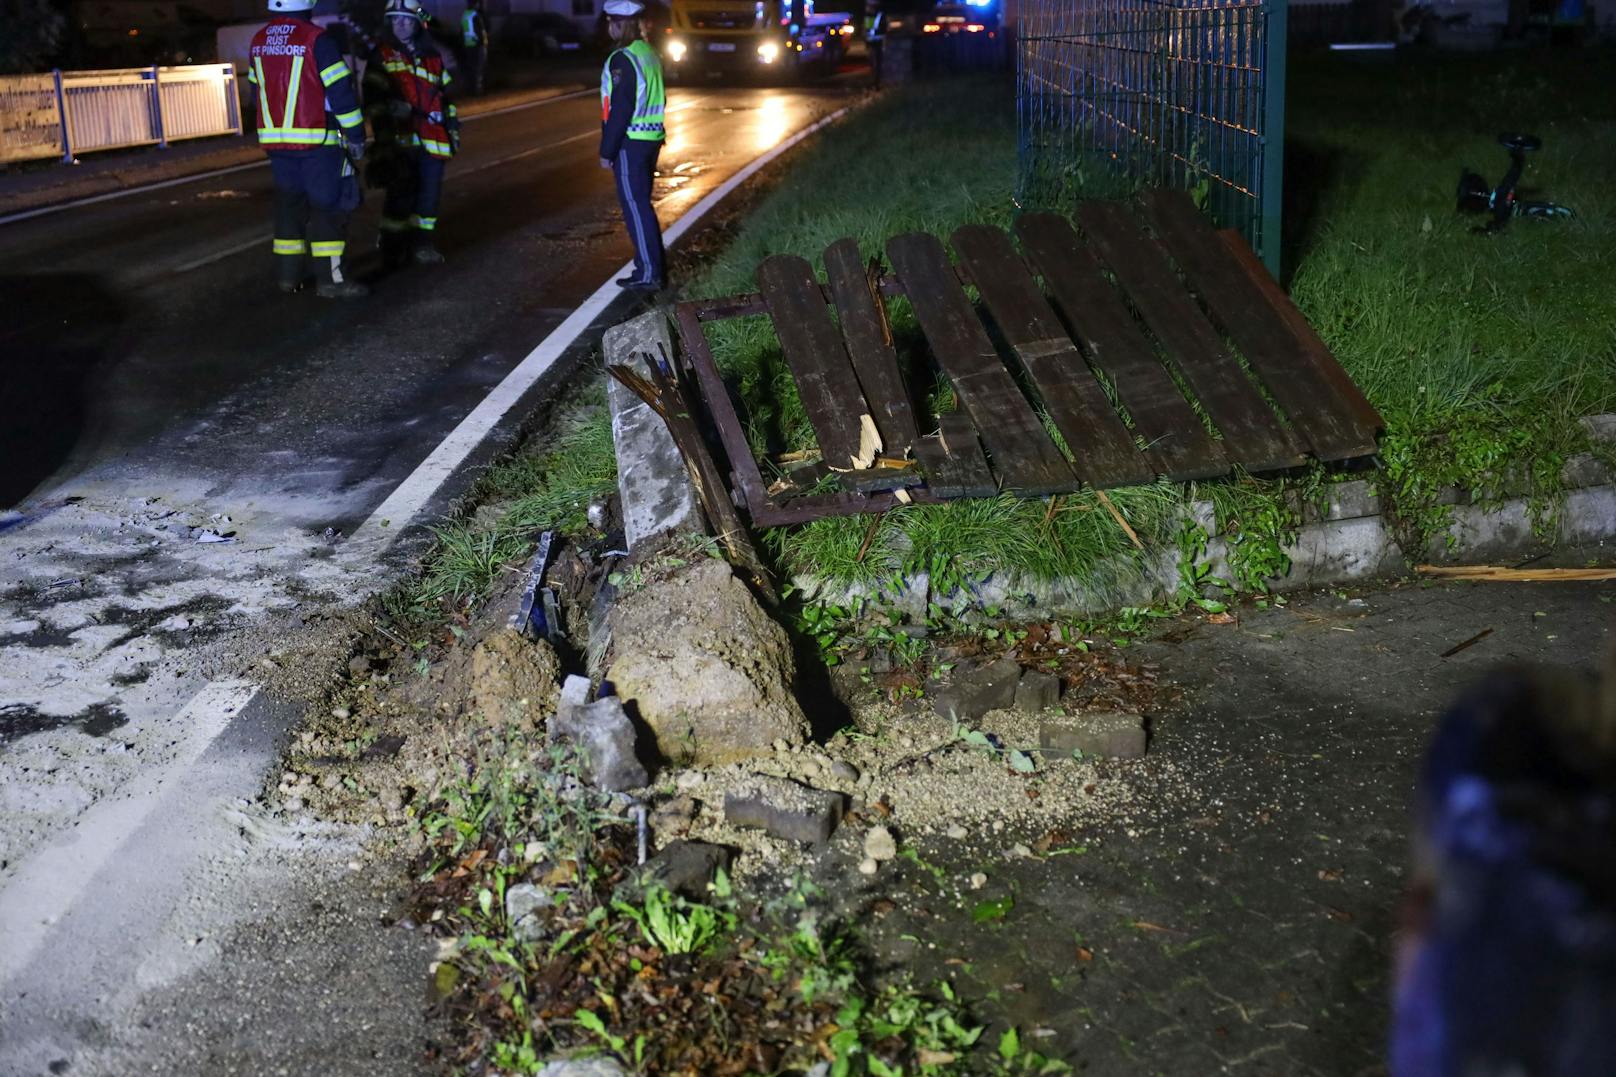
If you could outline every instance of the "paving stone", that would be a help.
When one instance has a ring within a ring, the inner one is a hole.
[[[975,719],[992,710],[1008,709],[1014,705],[1017,689],[1022,673],[1019,663],[1008,657],[978,668],[962,671],[957,669],[951,682],[933,694],[934,709],[940,716],[960,721]]]
[[[761,829],[778,838],[804,843],[820,843],[827,840],[841,820],[845,803],[842,794],[818,789],[787,779],[756,775],[746,786],[726,795],[724,809],[726,821],[738,827]]]
[[[1024,672],[1016,688],[1015,699],[1015,709],[1024,713],[1040,713],[1058,706],[1061,692],[1061,682],[1059,676],[1035,670],[1029,670]]]
[[[1146,753],[1147,741],[1144,719],[1140,715],[1123,712],[1100,712],[1096,713],[1047,719],[1040,725],[1040,746],[1042,750],[1067,754],[1075,750],[1091,755],[1121,758],[1140,758]]]

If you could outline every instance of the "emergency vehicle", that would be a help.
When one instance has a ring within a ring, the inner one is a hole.
[[[674,81],[710,77],[774,77],[786,81],[815,66],[826,74],[836,72],[855,31],[854,19],[846,12],[816,12],[813,0],[671,0],[671,24],[658,37],[665,75]]]

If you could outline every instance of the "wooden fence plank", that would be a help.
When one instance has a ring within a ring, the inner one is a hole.
[[[1075,489],[1076,478],[1000,358],[960,284],[940,241],[927,233],[911,233],[889,238],[885,248],[935,357],[952,382],[959,399],[992,455],[992,463],[1007,490],[1026,495],[1045,495]]]
[[[830,245],[824,252],[824,261],[847,350],[882,440],[885,455],[902,458],[919,436],[908,390],[902,377],[879,295],[861,263],[857,241],[846,237]]]
[[[925,473],[927,487],[933,495],[942,498],[985,497],[997,494],[998,489],[980,445],[977,431],[968,416],[961,412],[952,412],[939,417],[940,435],[920,437],[915,444],[916,457]]]
[[[1115,275],[1142,318],[1181,373],[1224,440],[1224,451],[1231,460],[1253,471],[1287,468],[1302,463],[1303,443],[1283,427],[1174,272],[1161,248],[1142,232],[1125,210],[1116,203],[1088,202],[1079,209],[1079,220],[1091,245]]]
[[[1350,405],[1335,390],[1214,231],[1209,221],[1180,193],[1162,191],[1147,194],[1146,205],[1150,220],[1167,250],[1183,270],[1190,286],[1198,292],[1297,430],[1321,459],[1334,460],[1373,454],[1378,449],[1374,429],[1360,425]]]
[[[871,446],[862,425],[872,421],[842,341],[809,263],[798,256],[778,255],[766,259],[758,266],[757,279],[787,363],[794,376],[803,407],[817,435],[821,455],[833,468],[844,469],[866,466],[880,445]]]

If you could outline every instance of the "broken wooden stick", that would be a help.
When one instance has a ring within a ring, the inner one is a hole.
[[[1123,530],[1131,541],[1140,551],[1144,551],[1145,547],[1134,530],[1128,523],[1108,496],[1103,490],[1095,489],[1094,492],[1097,498]]]
[[[1616,568],[1562,568],[1518,569],[1501,566],[1446,566],[1420,565],[1415,568],[1420,573],[1443,578],[1481,580],[1501,582],[1570,582],[1574,581],[1593,582],[1616,580]]]
[[[710,525],[730,561],[749,575],[758,592],[772,602],[776,599],[773,585],[728,494],[724,479],[694,420],[678,381],[678,376],[664,354],[660,365],[656,356],[646,352],[640,354],[650,378],[624,365],[608,364],[609,373],[643,400],[664,422],[683,460],[699,501]]]

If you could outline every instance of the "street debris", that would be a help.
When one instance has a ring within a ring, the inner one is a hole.
[[[1147,740],[1144,720],[1139,715],[1116,712],[1103,712],[1046,718],[1040,724],[1039,745],[1045,751],[1069,754],[1073,752],[1110,758],[1140,758],[1146,753]]]
[[[1449,658],[1465,650],[1493,633],[1494,628],[1490,627],[1481,631],[1443,652],[1439,657],[1444,658]]]
[[[828,840],[842,818],[845,798],[839,793],[813,788],[785,778],[754,776],[724,798],[724,818],[729,825],[745,829],[758,829],[781,839],[806,844],[820,844]]]

